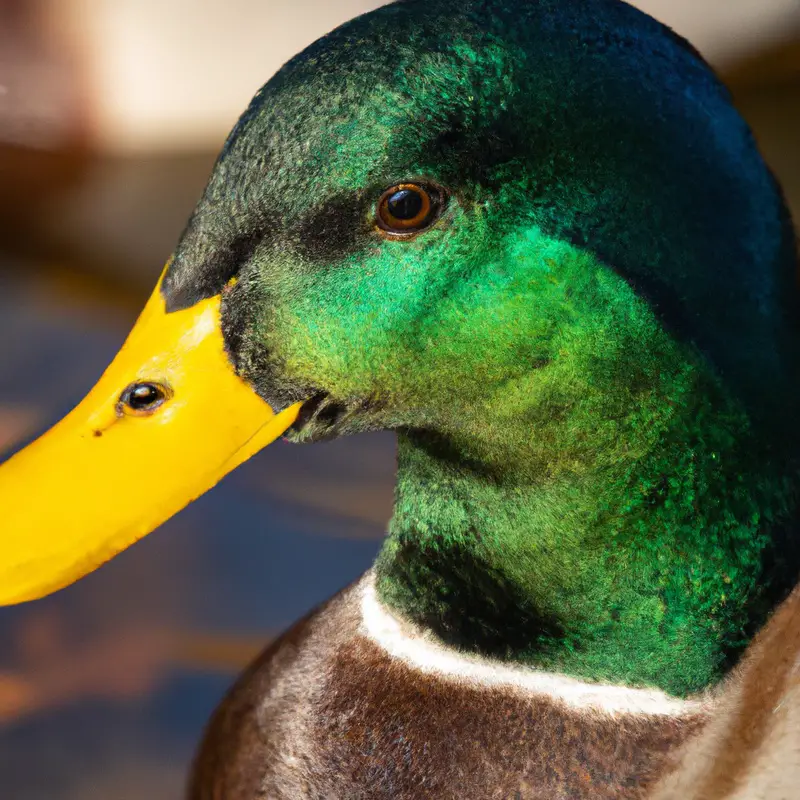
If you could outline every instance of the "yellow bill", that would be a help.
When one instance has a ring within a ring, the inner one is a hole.
[[[277,414],[235,373],[224,351],[220,323],[220,296],[204,300],[188,309],[167,313],[159,284],[121,350],[89,395],[54,428],[0,466],[0,604],[11,604],[38,598],[77,580],[147,534],[289,428],[298,416],[299,402]]]

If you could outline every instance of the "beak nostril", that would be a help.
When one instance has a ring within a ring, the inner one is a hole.
[[[121,394],[118,403],[118,410],[129,415],[147,415],[153,413],[170,398],[170,389],[162,383],[146,381],[132,383]]]

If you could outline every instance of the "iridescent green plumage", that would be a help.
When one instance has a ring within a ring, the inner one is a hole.
[[[383,600],[459,646],[587,678],[657,687],[679,695],[700,690],[720,677],[798,575],[798,330],[793,236],[780,195],[725,90],[691,47],[656,22],[613,0],[505,2],[406,0],[349,23],[296,57],[259,93],[230,138],[179,248],[164,289],[172,308],[218,292],[234,274],[239,282],[224,291],[223,320],[230,354],[239,371],[275,407],[313,395],[316,400],[294,435],[299,441],[376,428],[396,428],[400,439],[398,498],[389,537],[377,565]],[[374,227],[375,202],[388,185],[415,178],[435,180],[450,192],[448,207],[432,229],[408,241],[388,241]]]

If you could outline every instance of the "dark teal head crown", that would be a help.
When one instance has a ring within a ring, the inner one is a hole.
[[[261,248],[291,248],[310,269],[323,269],[368,247],[370,203],[387,182],[416,173],[430,174],[454,191],[460,202],[481,208],[493,231],[533,223],[542,231],[593,253],[630,283],[677,336],[696,345],[749,406],[782,410],[797,387],[798,359],[794,237],[781,195],[725,89],[695,50],[672,31],[626,4],[612,0],[405,0],[358,18],[320,40],[292,60],[259,92],[228,140],[205,195],[186,230],[164,287],[171,308],[182,307],[215,292]]]

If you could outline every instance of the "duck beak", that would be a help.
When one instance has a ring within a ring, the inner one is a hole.
[[[297,417],[300,402],[276,414],[235,372],[224,350],[220,321],[220,295],[204,300],[189,308],[167,314],[160,282],[121,350],[89,395],[51,430],[0,466],[0,604],[6,605],[38,598],[78,580],[161,524],[290,427]]]

